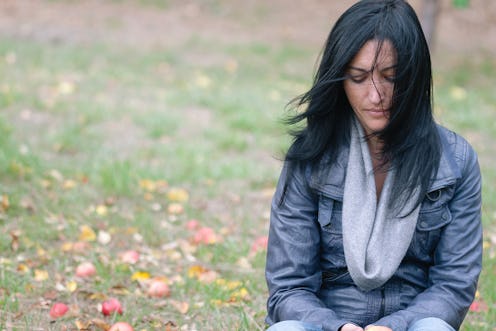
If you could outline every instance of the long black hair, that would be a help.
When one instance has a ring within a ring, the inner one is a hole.
[[[325,154],[329,152],[331,163],[340,148],[349,142],[349,133],[353,112],[343,88],[347,67],[367,41],[376,40],[381,44],[385,41],[389,41],[396,52],[397,62],[392,103],[389,113],[389,121],[385,128],[373,134],[383,142],[383,156],[395,170],[395,184],[391,196],[398,197],[404,192],[412,194],[415,188],[420,187],[421,193],[419,202],[427,191],[431,180],[438,168],[441,152],[439,136],[432,113],[432,82],[431,61],[427,42],[418,19],[412,7],[405,0],[362,0],[351,7],[338,19],[328,36],[312,86],[309,91],[294,100],[291,104],[296,108],[306,106],[305,110],[287,119],[289,125],[304,123],[303,127],[289,132],[293,135],[293,142],[285,157],[290,166],[314,165],[320,162]]]

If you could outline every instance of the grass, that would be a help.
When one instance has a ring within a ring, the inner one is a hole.
[[[32,40],[2,38],[0,44],[0,230],[0,330],[71,329],[99,318],[109,323],[119,320],[129,321],[139,330],[153,330],[175,325],[183,330],[258,330],[264,327],[266,289],[263,273],[264,251],[254,252],[251,248],[256,239],[267,234],[269,201],[280,167],[278,158],[289,142],[279,121],[287,101],[304,91],[309,82],[317,50],[284,43],[248,42],[244,43],[208,42],[196,36],[174,49],[143,49],[95,43],[87,45],[39,42]],[[484,179],[483,217],[486,247],[479,296],[490,307],[487,311],[470,313],[463,330],[492,330],[496,324],[494,273],[496,205],[494,160],[496,129],[495,98],[491,87],[495,85],[495,63],[490,58],[477,62],[465,58],[457,65],[436,72],[436,103],[438,120],[468,137],[479,153]],[[167,278],[171,288],[171,298],[153,299],[146,296],[147,277]],[[125,315],[102,318],[97,305],[108,296],[117,296],[125,306]],[[217,236],[212,244],[193,243],[195,232],[186,226],[190,220],[197,220],[201,226],[211,228]],[[49,321],[48,310],[53,301],[63,301],[71,305],[71,314],[54,322]],[[75,266],[84,261],[93,261],[98,275],[90,280],[74,277]],[[129,249],[139,250],[142,258],[136,265],[121,262],[120,253]],[[141,4],[167,7],[167,1],[149,0]],[[213,0],[208,6],[220,6]]]

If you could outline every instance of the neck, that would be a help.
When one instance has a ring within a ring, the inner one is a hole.
[[[378,137],[374,136],[367,140],[367,144],[369,149],[370,154],[373,160],[382,160],[383,158],[383,152],[382,154],[384,144]]]

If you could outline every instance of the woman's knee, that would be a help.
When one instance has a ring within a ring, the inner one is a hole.
[[[438,318],[432,317],[428,317],[430,318],[424,318],[417,321],[411,326],[409,327],[408,331],[455,331],[455,329],[446,322],[443,320]]]
[[[322,331],[322,329],[316,326],[306,323],[300,321],[292,320],[285,320],[287,321],[282,321],[274,324],[266,330],[269,331]]]

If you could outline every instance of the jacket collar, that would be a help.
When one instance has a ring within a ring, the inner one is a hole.
[[[340,149],[334,162],[330,162],[328,153],[323,159],[316,168],[311,171],[309,186],[318,192],[335,199],[342,200],[344,193],[344,186],[349,153],[349,146],[345,146]],[[447,134],[446,129],[439,129],[442,153],[438,170],[431,184],[428,191],[431,192],[453,184],[461,177],[461,173],[459,167],[457,167],[454,155],[455,148],[452,146],[456,142]]]

